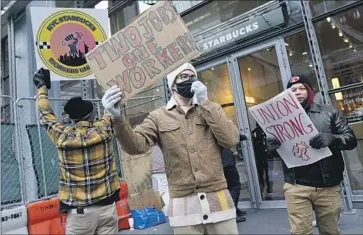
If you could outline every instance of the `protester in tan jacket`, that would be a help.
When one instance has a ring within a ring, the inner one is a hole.
[[[238,130],[232,121],[227,118],[221,106],[208,100],[206,86],[197,80],[197,74],[195,69],[191,64],[186,63],[168,75],[168,85],[173,94],[167,105],[151,112],[144,122],[133,130],[128,121],[124,118],[119,105],[122,93],[120,89],[115,87],[110,88],[105,94],[102,101],[105,108],[112,116],[114,132],[123,149],[130,154],[141,154],[149,150],[154,144],[158,144],[163,152],[171,200],[169,204],[168,212],[170,224],[174,229],[174,234],[238,234],[236,222],[236,210],[228,189],[221,161],[220,146],[227,148],[235,147],[239,140]]]

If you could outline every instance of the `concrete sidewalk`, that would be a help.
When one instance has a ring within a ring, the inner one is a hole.
[[[289,234],[289,226],[287,218],[287,213],[286,209],[266,209],[256,210],[252,209],[247,211],[247,222],[239,223],[238,226],[239,234]],[[340,228],[343,234],[363,234],[363,209],[357,209],[355,214],[343,214],[340,220]],[[133,230],[135,231],[126,230],[120,231],[120,234],[174,234],[172,229],[168,223],[163,224],[144,230]],[[318,230],[314,227],[314,234],[318,234]]]

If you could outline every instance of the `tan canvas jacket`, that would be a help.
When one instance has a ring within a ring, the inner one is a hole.
[[[172,99],[167,105],[156,110],[150,113],[143,123],[138,126],[133,130],[127,120],[122,117],[113,120],[115,134],[123,149],[130,154],[138,154],[145,153],[153,145],[158,143],[163,152],[170,194],[171,198],[183,197],[196,192],[212,192],[228,188],[224,177],[219,145],[228,148],[235,147],[239,140],[238,130],[233,122],[227,118],[221,106],[208,100],[202,102],[200,106],[196,105],[185,113]]]

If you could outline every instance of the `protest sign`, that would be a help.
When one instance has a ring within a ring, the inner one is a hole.
[[[86,55],[87,60],[96,78],[101,86],[105,90],[112,86],[116,85],[122,90],[123,94],[122,102],[125,102],[141,91],[157,82],[182,64],[200,55],[199,48],[177,12],[170,2],[166,1],[161,1],[156,4],[145,11],[135,20],[126,27],[98,46]]]
[[[332,155],[331,151],[327,147],[320,149],[314,149],[309,144],[309,140],[313,137],[318,134],[318,131],[293,93],[289,88],[271,99],[263,103],[254,106],[249,109],[251,113],[268,137],[273,137],[280,141],[282,145],[276,150],[289,168],[312,164],[324,158]]]
[[[106,40],[109,35],[108,13],[106,9],[80,9],[36,7],[30,8],[35,53],[37,68],[44,67],[50,70],[51,80],[75,80],[94,79],[91,69],[87,63],[85,55],[99,44]]]

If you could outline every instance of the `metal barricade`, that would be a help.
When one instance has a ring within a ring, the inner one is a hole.
[[[22,159],[19,154],[19,150],[16,143],[17,135],[17,128],[15,115],[14,110],[14,100],[9,96],[5,96],[1,96],[2,101],[1,112],[1,181],[1,209],[17,206],[24,202],[23,192],[21,164]]]

